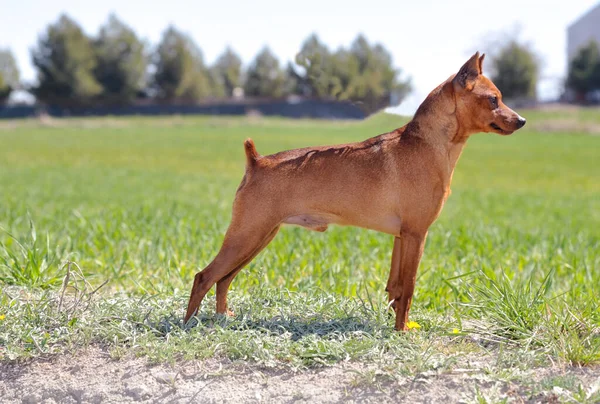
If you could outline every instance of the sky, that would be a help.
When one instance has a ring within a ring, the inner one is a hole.
[[[114,13],[152,45],[157,44],[165,28],[171,24],[190,35],[202,49],[206,62],[211,63],[229,44],[241,57],[245,64],[249,63],[261,48],[268,45],[283,63],[294,58],[305,38],[314,31],[331,49],[349,45],[358,33],[363,33],[370,41],[382,43],[392,54],[395,66],[402,70],[402,77],[410,77],[414,86],[413,99],[422,99],[433,88],[457,70],[474,51],[493,52],[493,38],[501,38],[518,30],[520,39],[533,45],[542,60],[542,80],[538,89],[541,98],[548,99],[557,95],[566,70],[566,28],[600,1],[596,0],[505,0],[492,2],[467,0],[434,1],[430,0],[405,1],[379,0],[304,0],[296,2],[273,0],[184,1],[118,0],[87,1],[83,0],[0,0],[0,48],[10,48],[15,54],[23,80],[35,80],[35,72],[31,64],[30,51],[47,25],[56,21],[61,13],[66,13],[77,21],[89,35],[96,34],[110,13]]]

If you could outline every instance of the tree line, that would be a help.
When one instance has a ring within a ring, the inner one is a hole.
[[[37,73],[37,83],[26,88],[42,103],[61,106],[107,104],[130,104],[138,99],[151,98],[159,102],[190,102],[231,97],[241,88],[246,96],[255,97],[278,98],[293,94],[308,97],[340,99],[364,103],[369,108],[374,108],[392,95],[400,99],[411,90],[410,80],[402,77],[401,71],[393,66],[391,55],[382,45],[370,43],[363,35],[359,35],[348,48],[341,48],[333,52],[324,45],[314,33],[306,39],[295,61],[283,66],[268,47],[264,47],[246,68],[233,49],[227,48],[211,66],[206,63],[200,48],[189,36],[172,26],[165,29],[159,44],[153,47],[144,42],[130,27],[112,14],[94,37],[89,37],[75,21],[64,14],[56,22],[48,26],[31,52],[32,61]],[[13,89],[19,88],[19,75],[12,53],[3,50],[0,54],[0,97],[5,100]]]
[[[365,109],[372,111],[387,105],[391,97],[399,101],[411,91],[411,84],[393,64],[389,51],[379,44],[373,44],[359,34],[349,46],[332,51],[314,33],[304,41],[294,61],[282,65],[269,48],[265,46],[248,66],[244,66],[240,57],[229,46],[210,66],[205,62],[201,49],[188,35],[171,26],[164,31],[158,45],[150,46],[127,25],[112,14],[95,36],[88,36],[75,20],[63,14],[57,21],[46,28],[31,51],[31,58],[37,73],[37,83],[29,86],[21,84],[14,56],[7,50],[0,50],[0,103],[4,102],[15,88],[25,89],[35,95],[39,102],[59,106],[110,104],[127,105],[142,99],[151,99],[160,102],[194,102],[232,97],[243,89],[244,96],[274,98],[296,95],[324,99],[350,100],[364,104]],[[540,60],[531,46],[511,37],[498,46],[492,46],[498,51],[488,57],[491,77],[507,99],[534,99],[540,68]],[[583,47],[570,63],[566,84],[582,101],[589,92],[600,90],[600,56],[597,43]]]

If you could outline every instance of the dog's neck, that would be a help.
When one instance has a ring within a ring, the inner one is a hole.
[[[451,77],[431,92],[425,100],[419,107],[413,119],[407,126],[407,131],[411,136],[415,136],[420,138],[440,153],[447,157],[449,178],[448,181],[450,182],[456,164],[460,156],[468,138],[472,134],[465,128],[460,126],[459,121],[456,115],[456,94]]]

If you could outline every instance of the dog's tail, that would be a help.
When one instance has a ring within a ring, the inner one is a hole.
[[[256,150],[254,143],[252,139],[248,138],[249,139],[246,139],[244,143],[245,151],[247,159],[246,169],[248,170],[255,166],[257,161],[261,156],[260,155]]]

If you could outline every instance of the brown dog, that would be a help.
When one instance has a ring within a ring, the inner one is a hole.
[[[316,231],[325,231],[329,224],[351,225],[384,232],[395,236],[390,273],[386,289],[396,314],[396,329],[405,331],[414,288],[417,270],[421,258],[428,229],[438,216],[448,196],[455,165],[469,136],[478,132],[491,132],[507,135],[524,126],[526,121],[502,102],[500,92],[490,80],[482,75],[483,56],[476,52],[458,72],[432,91],[418,109],[412,121],[403,127],[361,142],[334,146],[297,149],[266,156],[259,156],[251,139],[245,141],[247,161],[246,171],[235,197],[231,222],[218,255],[204,270],[196,274],[185,318],[186,322],[196,313],[206,293],[216,283],[216,313],[225,313],[228,288],[233,279],[274,237],[283,223],[300,225]]]

